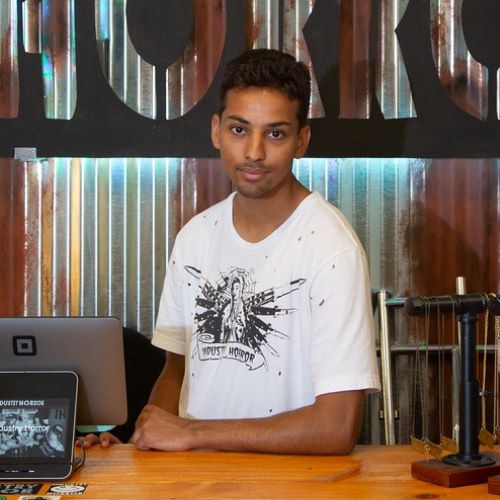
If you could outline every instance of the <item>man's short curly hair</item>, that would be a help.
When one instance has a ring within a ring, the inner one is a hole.
[[[232,89],[243,89],[249,87],[260,87],[276,89],[284,93],[292,100],[298,100],[299,108],[297,116],[300,128],[306,124],[311,92],[311,79],[309,71],[305,64],[296,60],[293,56],[274,49],[254,49],[245,52],[228,63],[225,69],[220,90],[220,98],[219,115],[225,110],[227,92]]]

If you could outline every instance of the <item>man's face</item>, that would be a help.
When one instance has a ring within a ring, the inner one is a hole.
[[[249,87],[245,89],[233,89],[228,92],[226,98],[226,107],[221,117],[214,115],[212,119],[212,143],[219,150],[224,167],[235,188],[241,195],[251,198],[269,197],[293,181],[291,171],[293,158],[300,158],[305,154],[309,141],[310,131],[308,125],[299,130],[297,115],[299,102],[290,100],[287,95],[275,89],[265,88]]]

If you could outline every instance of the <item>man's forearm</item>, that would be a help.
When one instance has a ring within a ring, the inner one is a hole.
[[[154,385],[149,398],[149,403],[157,406],[175,415],[178,415],[178,407],[184,371],[184,357],[168,352],[166,365]]]
[[[180,418],[169,414],[154,405],[146,407],[138,421],[132,441],[139,449],[157,449],[169,451],[178,451],[205,448],[233,451],[306,454],[346,454],[351,451],[358,437],[362,413],[364,396],[363,391],[352,391],[319,396],[313,405],[265,418],[229,420],[201,420]]]
[[[325,414],[314,405],[265,418],[233,420],[194,420],[189,422],[187,427],[193,437],[193,442],[196,448],[211,448],[238,451],[281,453],[312,454],[349,454],[356,443],[359,433],[362,410],[362,400],[354,405],[350,404],[332,414]]]

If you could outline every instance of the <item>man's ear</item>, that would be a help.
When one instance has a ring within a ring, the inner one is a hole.
[[[220,117],[217,113],[212,116],[211,123],[211,138],[213,146],[217,149],[220,149],[220,142],[219,138],[220,126]]]
[[[311,135],[311,131],[310,126],[306,123],[301,129],[298,134],[298,141],[297,146],[294,157],[298,159],[302,158],[305,154],[308,148],[310,140]]]

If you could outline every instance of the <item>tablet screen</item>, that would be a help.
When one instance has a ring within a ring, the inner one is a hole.
[[[0,399],[0,456],[14,458],[64,458],[68,451],[67,447],[70,410],[70,401],[66,398],[48,398],[40,399]]]
[[[78,381],[76,374],[72,372],[0,372],[0,479],[65,478],[71,473],[73,460],[75,422]]]

